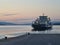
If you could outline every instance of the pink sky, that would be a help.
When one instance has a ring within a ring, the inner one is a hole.
[[[41,13],[46,13],[44,14],[48,16],[52,19],[60,19],[60,0],[0,0],[0,21],[10,21],[17,22],[17,20],[15,19],[31,19],[29,18],[33,19],[37,18],[39,16],[43,14]],[[19,21],[20,21],[21,20],[19,20]]]

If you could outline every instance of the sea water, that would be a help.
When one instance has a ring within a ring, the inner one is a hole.
[[[0,26],[0,39],[4,38],[6,36],[10,38],[11,37],[20,36],[18,35],[23,35],[28,32],[32,32],[32,28],[33,29],[31,25],[2,25],[4,26]],[[48,30],[44,31],[39,31],[39,33],[56,33],[60,34],[60,25],[54,25],[51,30],[46,31]],[[38,33],[36,32],[34,31],[34,33]]]

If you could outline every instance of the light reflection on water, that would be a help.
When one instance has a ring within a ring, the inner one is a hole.
[[[32,29],[31,25],[19,25],[15,26],[0,26],[0,37],[6,36],[11,37],[12,37],[16,36],[21,35],[27,32],[36,33],[60,33],[60,26],[58,25],[53,26],[52,30],[47,30],[49,31],[45,30],[47,31],[41,31],[37,32],[39,31],[33,32],[31,31]]]
[[[16,25],[18,26],[0,26],[0,33],[4,34],[2,33],[6,34],[13,33],[18,33],[27,32],[31,31],[32,27],[28,25],[29,26],[25,25],[20,25],[22,26]]]

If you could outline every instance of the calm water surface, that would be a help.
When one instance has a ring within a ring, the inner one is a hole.
[[[0,39],[5,37],[5,36],[9,37],[13,37],[16,36],[21,35],[27,32],[33,32],[30,30],[34,29],[30,26],[32,25],[18,25],[16,26],[0,26]],[[50,33],[60,33],[60,25],[54,25],[52,29],[48,31],[40,31],[41,33],[43,32],[47,33],[45,32]]]

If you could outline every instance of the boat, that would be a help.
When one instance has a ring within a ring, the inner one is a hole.
[[[52,29],[52,25],[50,17],[44,15],[44,12],[42,16],[38,16],[40,17],[38,18],[34,21],[33,20],[32,26],[34,30],[34,31],[38,31],[45,30]]]

